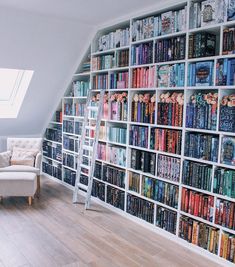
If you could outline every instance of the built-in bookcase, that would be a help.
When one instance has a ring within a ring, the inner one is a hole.
[[[94,181],[92,194],[110,207],[116,208],[126,214],[134,216],[136,220],[145,222],[171,238],[175,237],[180,243],[188,242],[188,247],[195,248],[209,256],[216,255],[225,259],[223,263],[235,262],[235,106],[235,41],[235,21],[230,11],[228,22],[223,1],[193,1],[189,0],[153,13],[143,15],[105,29],[99,30],[65,93],[64,97],[46,131],[43,146],[43,172],[59,179],[65,184],[74,186],[77,167],[76,163],[87,91],[93,90],[93,105],[98,105],[100,89],[106,89]],[[82,183],[87,184],[87,171],[82,169]],[[90,137],[94,134],[91,130]]]

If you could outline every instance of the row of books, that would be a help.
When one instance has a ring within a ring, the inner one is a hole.
[[[185,216],[180,217],[179,237],[193,244],[205,249],[214,254],[218,254],[219,236],[219,229],[218,229],[214,227],[190,218]]]
[[[99,70],[110,69],[115,66],[115,59],[113,54],[109,54],[111,55],[103,55],[95,57],[92,57],[92,70],[95,71]]]
[[[148,43],[144,43],[137,45],[131,47],[131,64],[134,65],[150,64],[153,63],[153,42],[146,42]]]
[[[223,52],[222,50],[223,55],[232,54],[234,54],[235,52],[235,28],[228,28],[223,30]]]
[[[220,105],[220,112],[219,127],[220,131],[231,132],[235,132],[235,94],[229,94],[231,95],[227,95],[223,96]]]
[[[93,181],[92,192],[92,196],[99,198],[100,200],[105,201],[105,184],[101,182],[95,180]]]
[[[73,84],[72,95],[70,96],[79,97],[83,97],[87,96],[88,92],[88,91],[90,88],[90,82],[88,81],[74,81]]]
[[[109,141],[114,142],[120,143],[122,144],[126,144],[127,129],[125,128],[113,126],[108,128]]]
[[[231,86],[235,84],[235,79],[234,75],[235,69],[235,57],[234,59],[230,59],[226,58],[224,59],[218,59],[216,66],[216,85],[221,86]]]
[[[145,151],[135,149],[131,149],[131,168],[135,170],[139,170],[146,173],[151,173],[149,174],[155,175],[156,157],[155,153],[153,153]]]
[[[108,87],[108,74],[101,74],[93,76],[92,88],[95,89],[107,89]]]
[[[66,168],[63,168],[63,176],[64,182],[70,185],[74,186],[75,184],[76,176],[76,172]]]
[[[114,120],[127,121],[128,117],[128,100],[127,102],[128,94],[125,92],[121,93],[112,94],[110,98],[111,104],[111,120]]]
[[[160,206],[157,206],[156,217],[156,226],[157,226],[169,232],[174,234],[176,233],[177,217],[177,213],[168,209],[164,208]]]
[[[215,224],[217,224],[230,229],[235,229],[235,203],[233,202],[228,201],[220,199],[216,199],[216,205],[215,220]]]
[[[173,11],[168,11],[156,16],[153,16],[142,19],[140,19],[133,21],[132,28],[132,41],[137,41],[145,39],[152,38],[157,36],[183,31],[186,29],[186,23],[187,11],[186,7],[184,8],[179,10]]]
[[[62,168],[61,164],[55,165],[50,161],[45,162],[45,158],[42,163],[42,171],[47,174],[56,178],[60,180],[62,180]]]
[[[117,187],[125,188],[125,171],[124,171],[121,169],[113,167],[108,165],[104,165],[103,167],[102,180],[114,185],[119,186]]]
[[[221,257],[230,261],[234,263],[235,263],[235,236],[224,232],[222,232],[221,237],[220,255],[220,257]]]
[[[184,34],[183,36],[175,37],[167,39],[159,40],[155,43],[155,63],[162,62],[177,60],[183,60],[185,59],[186,49],[186,37]]]
[[[213,186],[213,191],[214,193],[230,197],[235,199],[235,171],[233,170],[226,169],[222,168],[218,168],[215,170]]]
[[[187,103],[186,110],[186,127],[191,128],[203,129],[210,130],[216,130],[217,122],[217,115],[218,99],[218,95],[217,91],[216,93],[211,92],[209,93],[197,92],[193,94],[192,94],[190,98],[189,103]]]
[[[58,144],[54,144],[50,142],[44,141],[43,142],[43,155],[49,158],[56,160],[60,162],[62,162],[62,146]]]
[[[119,147],[115,146],[108,146],[107,148],[108,162],[112,163],[113,164],[125,167],[126,165],[126,149],[124,148]]]
[[[130,194],[128,194],[127,197],[127,213],[142,219],[150,223],[153,223],[154,219],[154,204],[150,202],[135,196]]]
[[[58,127],[54,126],[54,128],[47,128],[45,134],[45,138],[49,140],[61,143],[62,141],[62,131],[61,126]]]
[[[64,115],[67,116],[74,116],[73,104],[73,100],[72,99],[70,100],[66,100],[66,102],[64,102]]]
[[[155,118],[155,110],[156,94],[150,95],[152,94],[146,93],[144,94],[135,94],[133,95],[132,106],[132,115],[131,120],[134,122],[149,123],[154,124]]]
[[[185,64],[183,63],[176,63],[178,64],[174,64],[170,65],[168,64],[160,66],[157,69],[157,87],[183,87],[185,82]]]
[[[142,195],[149,198],[169,206],[177,209],[178,205],[179,187],[172,184],[164,182],[163,181],[148,177],[144,176],[143,175],[142,188]]]
[[[55,114],[55,122],[62,123],[62,111],[58,110],[60,111],[56,111]]]
[[[122,210],[124,210],[125,202],[125,192],[121,190],[116,189],[118,188],[113,188],[113,187],[108,185],[107,188],[107,203],[113,206]]]
[[[140,175],[137,173],[133,172],[129,172],[128,179],[129,177],[129,190],[132,191],[139,193],[140,193]]]
[[[75,138],[71,136],[64,135],[63,138],[63,148],[70,151],[74,152],[78,152],[78,139]]]
[[[66,121],[64,118],[63,123],[63,132],[74,134],[74,126],[75,128],[74,120],[70,120],[66,119]]]
[[[171,157],[159,154],[158,153],[157,166],[157,176],[161,178],[176,182],[179,182],[180,174],[180,170],[181,160],[178,158]]]
[[[98,51],[105,51],[111,49],[117,48],[130,45],[129,44],[130,38],[130,29],[128,28],[124,28],[126,29],[118,29],[114,32],[109,32],[111,33],[99,37],[98,42]]]
[[[200,217],[208,221],[212,222],[213,218],[214,204],[214,197],[209,195],[203,194],[186,188],[182,188],[181,205],[181,210],[185,212],[195,216]]]
[[[128,88],[129,80],[129,72],[127,71],[123,71],[125,72],[112,73],[110,76],[110,89],[121,89]]]
[[[181,127],[182,126],[183,118],[183,110],[184,98],[184,94],[180,92],[179,93],[175,92],[171,93],[167,92],[165,93],[160,94],[159,99],[158,107],[157,124],[162,125],[177,126]]]
[[[66,167],[74,168],[75,166],[75,159],[74,155],[69,154],[65,153],[63,153],[63,165],[68,166]]]
[[[118,67],[125,67],[129,65],[129,49],[125,49],[127,50],[121,50],[116,52],[115,62],[115,66]]]
[[[214,135],[205,134],[189,132],[186,132],[185,139],[185,156],[190,157],[216,162],[218,161],[218,152],[219,140],[218,136]]]
[[[178,130],[173,130],[157,128],[151,128],[150,143],[150,148],[159,151],[176,154],[180,155],[181,153],[181,145],[182,135],[182,131]]]
[[[191,63],[189,64],[188,75],[188,86],[209,86],[213,85],[213,76],[214,62],[212,61],[205,61],[201,62]]]
[[[131,125],[130,127],[129,140],[129,144],[133,146],[143,147],[144,148],[148,148],[148,127],[139,126]]]
[[[79,117],[83,117],[85,113],[85,111],[86,103],[84,102],[77,102],[75,103],[74,104],[74,115]]]
[[[154,87],[155,68],[155,66],[151,66],[153,67],[148,67],[134,68],[132,72],[132,88],[150,88]]]
[[[216,36],[217,35],[206,32],[199,32],[201,33],[197,33],[189,35],[189,41],[188,54],[188,58],[197,58],[202,57],[215,56],[216,52]]]
[[[206,1],[198,2],[191,2],[190,10],[190,14],[189,25],[190,29],[195,28],[208,26],[214,24],[220,23],[233,20],[235,19],[234,13],[235,5],[233,0],[224,1],[214,0],[204,0]]]
[[[204,190],[211,191],[212,175],[212,166],[201,163],[185,160],[183,163],[182,183],[189,186]]]

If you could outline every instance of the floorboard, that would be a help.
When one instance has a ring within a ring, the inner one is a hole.
[[[71,204],[72,196],[72,192],[63,186],[45,177],[42,177],[42,187],[40,199],[35,199],[32,206],[28,206],[26,198],[4,198],[0,206],[0,267],[55,267],[61,266],[68,267],[186,267],[219,267],[219,265],[157,234],[97,204],[92,203],[93,210],[83,213],[83,205],[75,205]]]

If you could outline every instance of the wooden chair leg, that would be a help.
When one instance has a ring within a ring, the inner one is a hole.
[[[39,199],[40,193],[40,175],[38,175],[37,178],[37,190],[36,195]]]
[[[30,207],[32,204],[32,196],[29,196],[28,199],[28,203]]]

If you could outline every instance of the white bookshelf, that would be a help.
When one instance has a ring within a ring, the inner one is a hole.
[[[82,62],[73,76],[71,83],[67,89],[61,105],[63,120],[70,120],[74,123],[77,121],[82,121],[82,117],[64,114],[64,104],[67,100],[73,103],[77,101],[85,101],[87,97],[75,97],[68,94],[72,88],[72,81],[90,81],[92,90],[93,86],[92,81],[95,75],[108,74],[108,90],[107,88],[108,99],[113,93],[128,92],[128,117],[127,121],[110,120],[110,101],[108,118],[102,119],[102,124],[106,130],[106,134],[109,125],[123,125],[127,130],[126,144],[120,144],[116,142],[109,141],[107,133],[105,139],[99,140],[106,145],[106,155],[108,155],[108,145],[117,146],[126,149],[126,166],[120,166],[107,160],[96,159],[102,166],[106,165],[125,171],[125,188],[117,186],[96,178],[94,180],[103,184],[105,188],[105,202],[96,199],[96,201],[129,218],[169,238],[222,264],[234,266],[233,264],[220,257],[219,258],[222,231],[234,235],[235,231],[217,224],[215,224],[215,208],[216,199],[220,199],[235,202],[235,199],[225,196],[213,193],[213,181],[215,169],[218,167],[235,170],[235,166],[227,165],[220,162],[220,156],[222,136],[235,136],[235,133],[230,133],[219,131],[219,123],[220,101],[223,95],[235,93],[235,86],[217,86],[215,83],[216,63],[219,58],[235,58],[235,55],[222,55],[222,48],[223,29],[235,26],[235,21],[225,22],[193,29],[189,29],[189,11],[187,14],[187,21],[186,30],[142,40],[132,41],[132,25],[134,20],[144,18],[171,10],[178,10],[186,5],[188,11],[192,0],[183,1],[174,6],[167,6],[162,10],[158,10],[149,14],[143,14],[137,17],[133,17],[128,20],[112,26],[99,30],[93,40],[84,58],[89,55],[91,59],[91,69],[92,67],[92,58],[111,54],[116,56],[118,51],[129,50],[129,65],[125,67],[119,67],[115,66],[111,68],[81,73]],[[214,91],[218,92],[217,122],[217,126],[216,130],[210,130],[190,128],[186,128],[186,105],[190,95],[197,91]],[[179,63],[185,63],[185,77],[184,86],[178,87],[157,87],[156,74],[155,70],[154,86],[150,88],[132,88],[132,75],[133,69],[144,67],[158,67],[167,64],[176,64]],[[218,229],[220,236],[217,256],[197,246],[187,242],[179,237],[179,226],[181,216],[185,216]],[[168,92],[179,91],[184,92],[184,100],[183,123],[182,127],[178,126],[157,125],[157,109],[160,92]],[[193,132],[217,135],[219,137],[218,158],[217,162],[209,161],[185,156],[184,153],[186,132]],[[211,222],[199,217],[192,215],[181,210],[181,198],[182,188],[185,188],[214,197],[214,208],[213,221]],[[177,209],[142,195],[142,179],[145,176],[179,187],[178,205]],[[194,162],[207,164],[212,167],[211,190],[205,190],[183,184],[182,180],[183,162],[186,160]],[[174,130],[182,131],[181,154],[176,154],[150,149],[150,132],[151,128],[160,128]],[[156,94],[155,120],[154,124],[134,122],[131,121],[131,106],[133,93],[147,93]],[[155,63],[155,43],[160,40],[180,36],[186,36],[186,52],[185,59]],[[205,31],[214,32],[217,36],[217,48],[216,55],[212,57],[188,58],[188,49],[189,37],[191,34]],[[188,86],[188,67],[191,63],[210,60],[214,62],[214,77],[212,86]],[[152,224],[146,222],[127,213],[127,197],[128,193],[132,195],[154,204],[154,218]],[[130,36],[129,45],[102,51],[98,51],[98,38],[103,35],[121,28],[123,29],[130,26]],[[179,181],[173,181],[157,176],[157,159],[158,155],[170,156],[181,160],[181,167]],[[155,169],[155,175],[131,168],[130,157],[132,149],[150,152],[155,154],[156,158]],[[131,65],[131,47],[147,42],[153,42],[153,62],[149,64],[137,65]],[[177,218],[176,233],[172,234],[156,226],[156,211],[158,206],[176,212]],[[149,139],[147,148],[137,147],[129,144],[130,125],[147,126]],[[107,203],[107,186],[110,186],[125,193],[124,204],[124,211],[118,209]],[[110,77],[112,73],[121,71],[128,71],[129,77],[128,88],[118,89],[110,89]],[[65,149],[63,144],[65,136],[70,136],[72,139],[79,140],[80,136],[75,133],[66,133],[62,128],[62,143],[55,142],[45,139],[46,141],[62,145],[62,153],[78,156],[78,152]],[[140,178],[139,193],[129,190],[129,172],[138,173]],[[58,162],[52,159],[54,163],[61,164],[62,172],[62,183],[70,188],[74,188],[64,181],[64,168],[76,172],[76,166],[70,167],[64,166],[63,162]],[[100,89],[93,89],[94,94],[99,93]],[[52,120],[51,124],[61,124]],[[45,160],[51,160],[47,157],[44,157]]]

